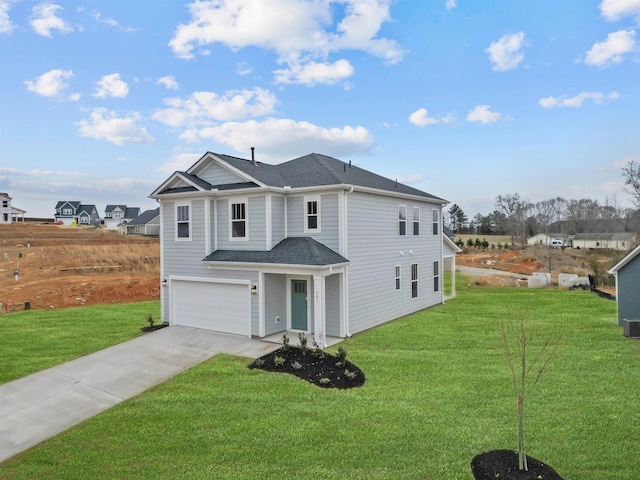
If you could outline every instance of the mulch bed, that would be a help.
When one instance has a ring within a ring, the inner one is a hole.
[[[285,373],[293,375],[323,388],[330,388],[347,389],[362,386],[365,381],[365,376],[361,369],[346,359],[342,359],[321,350],[309,349],[304,349],[297,347],[290,346],[288,348],[283,347],[269,354],[263,356],[251,363],[248,368],[264,370],[270,372]],[[284,361],[276,361],[277,357]]]
[[[528,471],[519,470],[518,461],[518,452],[510,450],[494,450],[477,455],[471,460],[471,467],[475,480],[488,479],[497,480],[564,480],[560,476],[554,469],[534,458],[527,456]]]

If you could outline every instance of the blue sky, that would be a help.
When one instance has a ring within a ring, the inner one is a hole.
[[[192,2],[169,0],[92,0],[62,1],[0,0],[0,191],[9,193],[16,207],[28,210],[27,216],[52,217],[57,200],[75,200],[95,204],[102,216],[106,204],[126,204],[144,209],[156,207],[147,195],[174,171],[186,169],[208,150],[248,158],[253,146],[258,160],[275,164],[313,152],[328,154],[459,204],[468,216],[491,211],[497,194],[516,193],[533,202],[560,196],[570,198],[615,199],[620,206],[631,206],[620,171],[629,160],[640,161],[640,0],[217,0]]]

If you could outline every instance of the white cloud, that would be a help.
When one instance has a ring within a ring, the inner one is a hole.
[[[209,125],[213,121],[226,121],[268,115],[274,112],[274,108],[277,103],[277,99],[270,91],[259,88],[255,88],[251,90],[236,90],[226,92],[221,96],[213,92],[195,92],[189,97],[185,99],[177,98],[168,98],[163,101],[169,108],[158,110],[153,115],[153,119],[174,127],[193,125]]]
[[[79,126],[79,132],[80,136],[104,140],[108,141],[117,145],[123,145],[127,143],[151,144],[156,141],[151,135],[147,133],[146,129],[138,124],[141,118],[139,113],[135,112],[129,114],[123,117],[118,117],[116,113],[103,108],[94,108],[90,116],[90,120],[83,120],[75,124]]]
[[[414,185],[426,179],[425,175],[417,174],[412,175],[401,175],[397,177],[387,177],[393,180],[396,180],[401,183],[407,185]]]
[[[566,107],[581,107],[586,100],[591,100],[596,104],[602,104],[606,100],[611,100],[620,98],[618,92],[613,91],[606,95],[601,92],[582,92],[572,98],[565,95],[558,97],[550,96],[539,100],[538,102],[543,108]]]
[[[306,122],[298,122],[288,119],[269,118],[260,122],[253,120],[245,122],[230,122],[217,126],[189,132],[191,138],[204,139],[210,139],[233,148],[236,152],[249,152],[251,146],[256,147],[257,156],[261,162],[277,162],[313,152],[322,152],[327,155],[340,156],[363,154],[369,153],[374,145],[374,139],[371,133],[365,128],[361,126],[345,126],[341,128],[325,128]]]
[[[616,21],[621,19],[626,16],[633,16],[640,20],[640,0],[603,0],[600,5],[601,12],[604,18],[609,21]]]
[[[327,84],[332,85],[353,75],[354,69],[347,60],[342,59],[332,63],[323,63],[309,62],[305,64],[294,64],[285,69],[274,71],[276,83],[295,84],[303,84],[311,86],[317,84]]]
[[[44,178],[52,177],[75,178],[83,178],[88,176],[88,174],[75,171],[54,171],[34,169],[30,170],[23,170],[12,168],[0,167],[0,175],[15,175],[31,177],[46,177]]]
[[[328,65],[327,58],[330,54],[344,49],[359,50],[384,59],[388,63],[395,63],[401,60],[404,53],[393,40],[377,37],[382,24],[391,20],[389,13],[390,0],[326,0],[318,1],[296,0],[211,0],[194,2],[189,5],[192,21],[178,26],[169,44],[176,56],[187,59],[203,53],[201,48],[214,43],[221,43],[234,50],[250,46],[273,50],[278,54],[278,62],[289,66],[293,74],[279,77],[287,80],[293,76],[298,82],[304,78],[295,76],[296,67],[311,63]],[[318,84],[318,75],[310,75],[308,79]],[[335,12],[343,12],[342,18],[334,18]],[[344,75],[344,64],[340,64],[340,75]]]
[[[585,63],[592,66],[605,67],[620,63],[624,60],[624,55],[634,50],[636,45],[635,38],[635,30],[622,30],[610,33],[605,41],[595,43],[591,49],[586,54]]]
[[[242,76],[247,75],[253,72],[253,69],[247,62],[244,61],[240,62],[236,65],[236,72],[237,74]]]
[[[416,126],[421,127],[436,124],[440,122],[437,118],[432,118],[428,117],[428,113],[425,108],[421,108],[410,114],[409,118],[409,122]]]
[[[172,173],[176,171],[183,171],[187,169],[191,166],[202,156],[202,152],[198,153],[177,153],[173,155],[167,161],[156,170],[165,173]]]
[[[11,7],[10,1],[6,0],[0,0],[0,33],[12,33],[14,26],[11,21],[9,14],[9,11]]]
[[[446,9],[449,10],[453,9],[457,7],[457,0],[446,0]]]
[[[67,80],[73,78],[73,72],[69,70],[53,69],[37,77],[32,80],[28,80],[24,82],[28,90],[42,96],[49,97],[54,97],[59,95],[68,85]]]
[[[173,76],[169,75],[170,76],[165,76],[158,79],[157,84],[162,85],[166,88],[169,89],[176,90],[180,87],[178,83]]]
[[[115,98],[125,98],[128,94],[128,87],[127,83],[121,80],[118,72],[113,74],[105,75],[97,82],[98,87],[93,95],[94,96],[100,98],[114,97]]]
[[[103,18],[101,13],[97,11],[92,11],[91,16],[97,21],[113,27],[118,26],[118,22],[113,19],[109,18]]]
[[[499,121],[503,116],[499,113],[490,111],[490,105],[477,105],[473,110],[469,112],[466,118],[468,122],[477,122],[485,124],[492,123]]]
[[[30,22],[33,29],[37,34],[50,38],[52,38],[52,31],[56,30],[62,33],[68,33],[74,30],[62,19],[56,15],[58,11],[63,9],[61,6],[49,3],[42,3],[32,7],[32,16]]]
[[[512,34],[506,34],[497,41],[492,43],[485,51],[489,54],[489,58],[493,65],[492,68],[495,71],[507,71],[517,67],[524,59],[524,55],[521,50],[524,45],[525,33],[523,32]]]

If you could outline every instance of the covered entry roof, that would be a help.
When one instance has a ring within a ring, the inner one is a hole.
[[[283,240],[272,249],[267,251],[221,250],[216,250],[202,260],[212,262],[253,263],[261,263],[297,265],[325,266],[350,263],[347,259],[310,237],[291,237]]]

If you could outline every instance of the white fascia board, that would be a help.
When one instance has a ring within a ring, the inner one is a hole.
[[[615,274],[622,268],[627,264],[634,258],[640,254],[640,245],[639,245],[608,271],[611,274]]]
[[[357,192],[368,193],[383,196],[406,199],[416,200],[422,202],[437,205],[443,207],[450,203],[449,201],[439,198],[434,198],[398,192],[392,192],[392,191],[360,186],[348,184],[344,184],[344,188],[348,190],[352,188]]]

